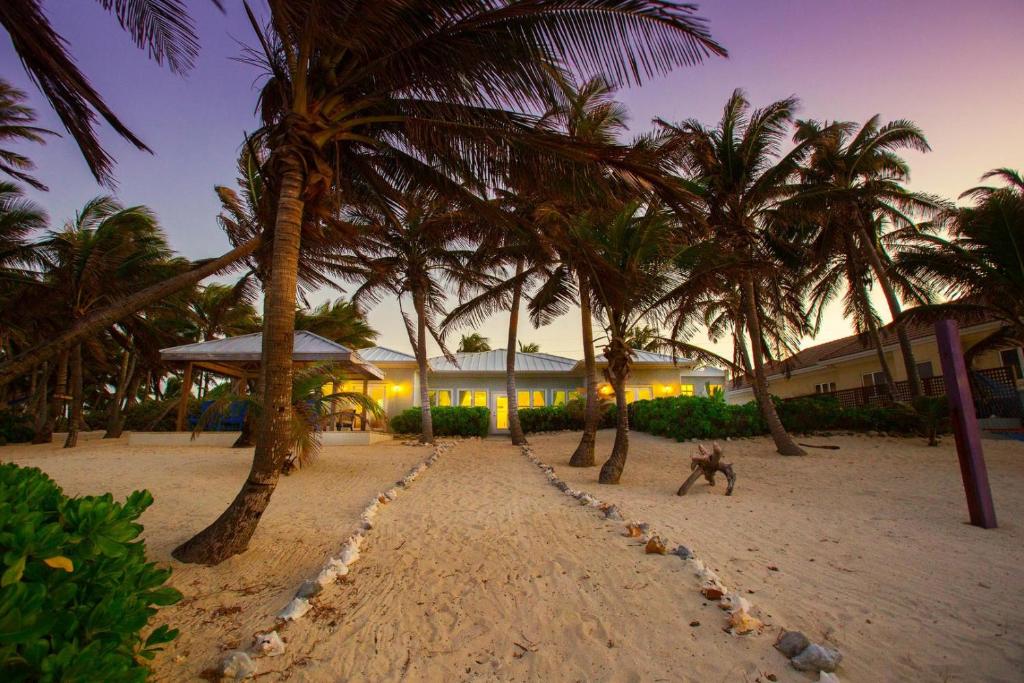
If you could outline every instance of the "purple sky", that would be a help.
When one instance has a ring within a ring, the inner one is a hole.
[[[1024,167],[1024,78],[1017,57],[1024,40],[1024,1],[990,0],[967,3],[944,0],[790,0],[786,2],[733,1],[701,4],[715,37],[730,50],[730,58],[682,70],[619,95],[631,110],[634,130],[646,129],[651,118],[717,120],[722,106],[734,87],[744,87],[755,106],[796,93],[802,99],[801,116],[862,121],[877,112],[887,119],[910,118],[924,128],[934,151],[927,155],[907,153],[913,172],[911,187],[952,198],[975,182],[984,171],[997,166]],[[256,70],[234,60],[252,36],[239,3],[230,2],[226,17],[201,0],[190,0],[203,47],[195,71],[181,79],[147,60],[96,2],[49,0],[45,4],[58,31],[68,40],[80,65],[122,120],[154,150],[154,155],[138,152],[104,128],[103,139],[117,160],[118,196],[125,204],[146,204],[156,211],[173,246],[191,259],[221,254],[228,246],[215,221],[218,205],[212,189],[215,184],[234,184],[236,157],[243,131],[253,129]],[[29,194],[48,209],[53,224],[59,225],[89,198],[106,191],[96,185],[74,145],[65,137],[40,147],[20,147],[38,163],[38,175],[52,191]],[[574,356],[581,354],[577,319],[571,316],[541,330],[523,329],[521,339],[539,342],[545,352]],[[43,125],[59,131],[60,125],[30,82],[4,36],[0,41],[0,76],[28,92]],[[382,332],[380,343],[406,350],[408,343],[395,306],[383,304],[369,314],[371,322]],[[478,330],[503,347],[506,316],[495,316]],[[825,340],[848,334],[849,328],[836,311],[818,339]]]

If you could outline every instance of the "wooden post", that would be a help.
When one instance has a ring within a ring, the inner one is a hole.
[[[176,425],[176,431],[185,431],[185,427],[188,410],[188,404],[191,393],[191,389],[193,374],[193,362],[188,362],[182,379],[181,390],[178,407]]]
[[[960,468],[967,500],[971,524],[987,529],[997,527],[996,517],[982,449],[980,431],[977,421],[969,380],[962,350],[958,326],[954,320],[945,320],[935,323],[936,336],[957,449]]]
[[[367,427],[367,410],[365,406],[362,408],[361,427],[361,431],[366,431]],[[363,384],[362,392],[364,396],[368,398],[368,380],[364,379]]]

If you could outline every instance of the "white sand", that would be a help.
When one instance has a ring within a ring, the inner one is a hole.
[[[216,666],[222,645],[248,648],[254,634],[273,625],[273,616],[288,603],[303,580],[317,573],[324,561],[338,551],[342,542],[357,525],[362,508],[379,492],[387,489],[411,467],[427,455],[426,449],[405,447],[399,443],[325,448],[313,467],[282,478],[247,552],[215,567],[185,565],[170,558],[172,549],[214,520],[233,499],[248,472],[253,450],[222,448],[129,448],[125,439],[114,441],[87,440],[74,450],[65,450],[56,445],[0,447],[0,460],[42,468],[70,495],[110,492],[119,500],[140,487],[150,490],[156,502],[141,518],[150,559],[169,564],[174,569],[170,583],[186,596],[180,604],[159,610],[158,620],[180,629],[182,634],[156,659],[157,680],[194,680],[203,670]]]
[[[310,616],[283,629],[287,654],[259,661],[261,680],[440,680],[765,681],[771,672],[781,681],[815,680],[792,670],[771,646],[775,633],[738,637],[723,633],[724,614],[697,594],[697,582],[678,558],[648,555],[621,534],[622,524],[607,521],[550,486],[540,471],[503,439],[463,442],[383,510],[351,574],[316,599]],[[619,505],[628,518],[641,518],[707,560],[730,586],[741,587],[771,625],[793,627],[843,650],[842,681],[1018,681],[1024,668],[1023,569],[1024,443],[985,441],[1001,529],[986,532],[964,524],[966,513],[953,447],[929,449],[912,440],[851,438],[813,439],[843,447],[798,459],[776,456],[765,438],[724,444],[739,477],[735,495],[728,499],[699,481],[685,499],[674,496],[695,447],[637,433],[621,486],[598,487],[596,469],[577,470],[564,466],[578,435],[534,435],[534,447],[569,483]],[[214,569],[175,564],[174,584],[187,595],[185,603],[161,614],[187,634],[155,663],[161,680],[184,680],[215,664],[219,642],[247,646],[253,633],[266,628],[297,586],[345,539],[367,500],[423,456],[426,450],[390,445],[330,449],[314,468],[284,479],[249,552]],[[175,545],[213,518],[238,490],[250,453],[219,449],[127,449],[123,444],[91,443],[74,453],[46,447],[6,447],[0,458],[41,466],[71,493],[110,490],[118,497],[144,485],[158,501],[143,519],[153,557],[164,560]],[[600,433],[599,454],[610,449],[611,432]]]

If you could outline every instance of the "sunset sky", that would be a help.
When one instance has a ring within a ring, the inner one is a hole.
[[[713,60],[618,94],[631,110],[631,129],[644,131],[655,116],[673,120],[693,117],[713,124],[732,89],[742,87],[756,106],[794,94],[802,100],[800,116],[861,121],[878,112],[886,119],[909,118],[923,127],[934,151],[929,154],[907,153],[913,172],[911,188],[954,198],[988,169],[1001,166],[1024,168],[1024,77],[1019,58],[1024,41],[1024,1],[986,0],[970,3],[935,0],[786,1],[734,0],[701,3],[701,13],[709,19],[713,36],[729,50],[730,58]],[[44,4],[56,28],[69,42],[79,64],[121,119],[155,151],[154,155],[138,152],[104,127],[101,137],[117,161],[118,197],[125,204],[146,204],[157,213],[173,247],[190,259],[219,255],[229,246],[215,221],[219,207],[212,186],[235,183],[235,162],[244,131],[253,130],[258,71],[234,59],[253,38],[240,4],[230,0],[226,17],[202,0],[188,0],[200,30],[202,50],[195,70],[183,79],[149,61],[94,1],[49,0]],[[56,227],[91,197],[107,192],[96,184],[68,136],[42,147],[18,147],[37,162],[39,178],[52,188],[48,193],[28,192],[47,209]],[[521,339],[539,342],[543,351],[577,358],[581,353],[578,317],[570,316],[539,330],[523,329]],[[44,126],[61,131],[59,122],[26,76],[5,35],[0,40],[0,77],[26,91]],[[410,350],[396,307],[385,302],[368,313],[383,345]],[[494,317],[479,329],[495,347],[504,346],[506,315]],[[822,341],[851,333],[849,327],[835,311],[817,340]],[[340,295],[324,291],[313,303]],[[713,347],[728,356],[728,346],[721,342]],[[711,346],[701,337],[692,341]]]

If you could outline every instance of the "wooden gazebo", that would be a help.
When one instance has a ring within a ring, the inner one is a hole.
[[[262,346],[262,332],[246,335],[202,342],[167,348],[160,351],[162,360],[168,363],[184,365],[182,391],[177,413],[176,430],[184,432],[188,413],[188,404],[195,370],[199,369],[241,380],[255,379],[259,375]],[[363,381],[363,394],[367,393],[369,381],[382,379],[385,372],[359,357],[358,352],[308,331],[295,331],[292,362],[303,364],[330,362],[339,367],[346,378]],[[361,427],[366,428],[365,415]]]

